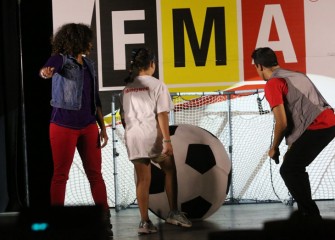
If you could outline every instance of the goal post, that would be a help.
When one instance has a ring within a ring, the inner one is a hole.
[[[279,173],[283,155],[288,149],[283,140],[280,146],[280,164],[276,164],[267,155],[273,138],[274,120],[268,103],[265,98],[262,88],[242,91],[224,92],[170,93],[174,103],[174,111],[170,113],[170,125],[191,124],[203,128],[215,135],[223,144],[232,162],[231,183],[227,196],[226,203],[282,202],[286,204],[292,204],[292,199]],[[118,211],[136,203],[136,196],[133,164],[128,159],[123,136],[124,131],[120,118],[118,104],[120,94],[113,94],[112,99],[112,106],[111,113],[105,117],[107,133],[113,142],[102,149],[102,170],[107,189],[109,207],[114,207]],[[310,178],[313,200],[335,199],[335,140],[333,140],[319,155],[307,169]],[[89,185],[78,153],[76,152],[67,183],[65,205],[94,205]]]

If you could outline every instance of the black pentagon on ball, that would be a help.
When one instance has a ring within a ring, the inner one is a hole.
[[[189,201],[185,202],[181,204],[181,211],[187,213],[187,217],[191,219],[199,219],[203,217],[208,211],[211,208],[212,204],[200,196],[197,197]]]
[[[203,174],[208,171],[217,164],[213,153],[209,145],[201,144],[189,144],[187,152],[187,154],[185,162],[187,164],[191,167],[196,170],[200,173]]]
[[[149,194],[154,194],[161,193],[165,191],[165,173],[159,168],[153,164],[151,164],[151,181],[150,185]]]

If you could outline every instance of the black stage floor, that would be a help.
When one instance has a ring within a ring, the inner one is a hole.
[[[136,205],[120,211],[116,212],[114,208],[110,209],[114,235],[111,239],[118,240],[207,240],[254,239],[284,240],[291,239],[324,239],[335,240],[335,200],[328,200],[326,201],[316,201],[319,207],[324,220],[321,226],[323,230],[318,229],[314,230],[310,229],[315,227],[314,223],[309,227],[303,226],[301,231],[305,233],[317,233],[317,237],[312,235],[302,238],[294,238],[290,235],[293,229],[287,229],[287,226],[301,226],[299,225],[283,225],[283,223],[292,223],[289,220],[291,215],[296,209],[296,203],[292,206],[288,206],[281,203],[259,203],[237,204],[225,204],[211,216],[203,220],[193,222],[192,228],[184,228],[164,223],[164,221],[158,218],[154,214],[150,213],[151,219],[153,223],[158,225],[159,229],[158,233],[147,235],[137,235],[137,229],[139,222],[139,210]],[[16,221],[18,217],[18,213],[0,213],[0,240],[16,240],[16,238],[11,237],[11,233],[16,231],[18,227]],[[92,219],[81,217],[80,221],[86,225],[85,229],[74,229],[68,228],[71,233],[80,231],[84,234],[74,234],[73,240],[97,240],[102,238],[89,238],[87,234],[90,230]],[[56,236],[51,238],[39,238],[34,240],[42,239],[45,240],[57,240],[70,239]],[[264,232],[269,231],[269,226],[272,237],[264,238]],[[323,238],[319,235],[324,233],[329,234]],[[265,225],[269,223],[275,223],[273,225]],[[62,216],[65,221],[67,216]]]
[[[164,223],[153,214],[151,220],[160,227],[159,233],[155,234],[140,236],[137,235],[137,228],[139,221],[139,213],[138,208],[130,208],[116,212],[111,209],[114,235],[114,240],[204,240],[214,240],[221,239],[225,240],[234,239],[260,239],[256,235],[263,230],[265,222],[287,220],[296,209],[296,203],[292,206],[287,206],[281,203],[249,203],[251,204],[224,205],[217,211],[207,219],[201,221],[193,222],[192,228],[184,228]],[[319,208],[324,219],[329,219],[332,224],[332,229],[335,229],[335,200],[330,201],[317,201]],[[231,239],[227,236],[235,235]],[[332,239],[335,240],[334,234]],[[277,239],[282,239],[278,237]]]

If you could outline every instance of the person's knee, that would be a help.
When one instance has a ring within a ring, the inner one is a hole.
[[[149,175],[141,175],[137,176],[137,181],[143,182],[147,182],[151,180],[151,179]]]
[[[290,174],[291,176],[292,169],[291,169],[285,165],[283,164],[280,168],[279,172],[280,172],[281,177],[285,180],[285,179],[289,178]]]
[[[52,178],[52,182],[60,184],[65,183],[68,181],[69,177],[69,176],[70,175],[61,173],[57,174],[59,173],[54,173],[53,177]]]
[[[150,175],[137,175],[136,178],[137,185],[150,185],[151,181],[151,179]]]
[[[164,162],[165,163],[161,165],[161,167],[165,174],[176,174],[176,167],[174,162],[173,159],[169,159],[168,161]]]
[[[298,176],[306,175],[305,174],[305,169],[304,167],[292,166],[291,164],[291,166],[283,164],[280,168],[279,172],[280,172],[281,177],[285,180],[289,180]]]
[[[103,181],[103,178],[101,173],[100,172],[96,172],[92,171],[94,172],[90,172],[86,174],[89,181],[90,182],[98,182]]]
[[[168,173],[174,173],[172,174],[176,173],[176,169],[175,166],[170,165],[163,170]]]

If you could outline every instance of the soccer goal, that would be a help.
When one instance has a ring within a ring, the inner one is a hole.
[[[230,92],[179,93],[171,93],[175,106],[174,110],[170,115],[170,125],[189,124],[198,126],[207,130],[216,136],[223,143],[232,163],[231,182],[226,201],[230,203],[263,202],[282,202],[286,204],[292,204],[292,199],[289,192],[279,174],[281,163],[277,165],[273,160],[269,159],[267,153],[272,141],[274,126],[274,120],[268,104],[261,89]],[[115,94],[112,101],[111,114],[105,117],[107,132],[111,141],[102,151],[103,162],[102,167],[103,175],[107,188],[109,207],[114,207],[118,210],[125,208],[136,202],[135,186],[133,166],[128,159],[123,137],[124,131],[121,122],[117,106],[119,95]],[[307,169],[310,179],[313,199],[319,200],[335,199],[335,139],[325,148],[317,158]],[[76,153],[70,172],[69,180],[67,184],[65,205],[91,205],[93,202],[88,181],[84,172],[79,155]],[[280,150],[283,155],[287,149],[283,140],[280,146]]]

